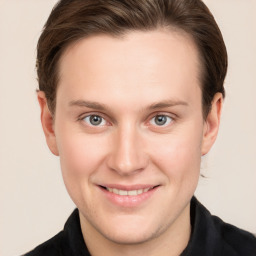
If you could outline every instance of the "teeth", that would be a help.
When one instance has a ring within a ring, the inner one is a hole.
[[[106,188],[109,192],[119,195],[123,196],[127,195],[130,196],[134,196],[147,192],[151,189],[153,188],[152,186],[152,188],[148,188],[136,190],[132,190],[128,191],[124,190],[120,190],[115,188]]]
[[[124,196],[124,195],[128,195],[128,191],[120,190],[119,191],[119,195]]]
[[[134,191],[128,191],[128,195],[131,196],[136,196],[138,194],[136,190],[132,190]]]
[[[116,194],[119,194],[119,190],[114,188],[112,192]]]
[[[141,190],[137,190],[137,194],[142,194],[143,193],[143,189],[139,189]]]

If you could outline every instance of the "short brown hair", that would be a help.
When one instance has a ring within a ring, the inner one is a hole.
[[[185,32],[192,37],[197,47],[200,54],[202,72],[201,79],[203,114],[205,118],[210,111],[212,99],[217,92],[222,93],[225,97],[225,91],[223,85],[227,70],[227,53],[223,38],[213,16],[204,3],[200,0],[60,0],[53,9],[45,25],[42,33],[39,39],[37,49],[37,69],[39,85],[39,90],[44,91],[48,102],[49,109],[54,113],[56,102],[56,95],[58,80],[58,63],[65,49],[72,43],[90,35],[99,34],[107,34],[115,36],[119,36],[127,32],[134,30],[148,31],[163,27],[173,27]]]

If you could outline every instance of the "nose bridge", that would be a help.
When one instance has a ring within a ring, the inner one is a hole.
[[[114,140],[113,141],[113,146],[109,160],[109,167],[117,172],[121,175],[129,175],[136,172],[143,170],[146,166],[147,162],[147,158],[145,152],[143,148],[142,137],[138,128],[134,125],[125,123],[127,124],[121,126],[121,127],[117,128]]]

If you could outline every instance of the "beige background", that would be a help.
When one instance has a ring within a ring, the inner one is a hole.
[[[37,86],[34,64],[36,43],[43,25],[47,18],[56,0],[0,0],[0,256],[20,255],[52,236],[62,229],[64,223],[74,207],[65,190],[60,173],[58,158],[52,156],[45,143],[39,119],[39,109],[36,99],[35,90]],[[216,18],[223,32],[229,54],[230,63],[228,76],[226,81],[227,95],[219,137],[212,151],[204,161],[201,172],[209,178],[201,179],[196,195],[208,208],[212,212],[225,220],[249,231],[256,232],[256,128],[256,15],[256,0],[206,0]]]

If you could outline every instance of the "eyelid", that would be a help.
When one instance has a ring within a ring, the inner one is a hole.
[[[83,121],[86,117],[94,115],[99,116],[104,119],[107,123],[107,125],[109,125],[117,123],[114,119],[112,120],[105,114],[101,112],[96,112],[92,111],[94,112],[89,112],[83,113],[78,116],[77,121]],[[166,116],[170,118],[174,121],[179,117],[176,114],[162,111],[155,111],[155,112],[150,114],[148,118],[147,117],[145,121],[148,127],[149,123],[149,121],[153,118],[160,115]]]
[[[165,116],[165,119],[163,124],[159,124],[156,122],[158,122],[157,120],[158,116],[155,117],[150,120],[150,124],[152,124],[154,126],[161,128],[161,127],[163,128],[168,126],[173,122],[172,118],[171,118],[167,116]]]
[[[176,114],[162,111],[157,111],[155,112],[150,114],[148,118],[148,120],[150,120],[155,117],[158,116],[162,116],[160,115],[165,116],[172,118],[174,120],[178,118],[178,116]]]
[[[90,126],[95,127],[99,127],[106,126],[107,122],[105,119],[99,116],[93,115],[90,115],[86,116],[83,120],[84,122]],[[92,117],[99,117],[100,119],[100,124],[94,125],[93,123],[92,125],[91,118]],[[87,120],[88,119],[90,120]]]
[[[148,127],[150,124],[151,126],[150,122],[152,119],[158,116],[164,116],[168,117],[172,119],[171,124],[164,126],[166,125],[161,126],[157,126],[155,127],[161,128],[165,128],[171,125],[172,125],[173,122],[176,121],[177,117],[178,116],[172,113],[162,112],[162,111],[160,112],[155,112],[150,115],[146,122]]]
[[[105,126],[107,126],[111,124],[111,122],[107,119],[109,119],[106,115],[100,112],[86,112],[88,113],[84,113],[78,116],[77,121],[82,121],[87,117],[91,116],[95,115],[93,116],[98,116],[105,120],[106,121],[106,125],[102,125],[98,126],[98,127]],[[95,127],[97,127],[97,126],[89,125],[88,123],[88,126]]]

